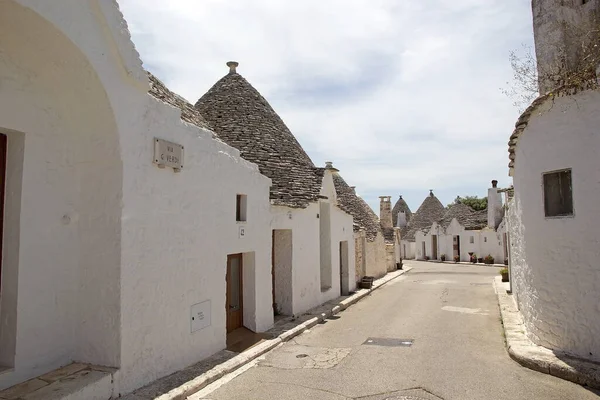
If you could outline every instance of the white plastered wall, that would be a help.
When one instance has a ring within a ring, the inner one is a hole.
[[[597,236],[600,219],[598,208],[600,167],[597,152],[600,147],[600,136],[598,130],[600,123],[600,91],[584,91],[573,97],[560,97],[544,105],[531,116],[529,123],[518,142],[513,177],[515,196],[509,207],[511,252],[511,274],[514,292],[524,319],[528,334],[537,344],[585,358],[600,360],[600,297],[600,270],[597,265],[600,255]],[[546,218],[544,214],[542,180],[542,173],[572,168],[572,182],[574,217]]]
[[[8,136],[8,174],[2,266],[2,282],[0,350],[3,365],[13,370],[0,375],[0,390],[76,359],[106,365],[118,365],[120,361],[120,230],[122,176],[117,123],[102,80],[88,56],[62,30],[35,11],[15,1],[3,1],[0,5],[0,81],[0,131]],[[36,2],[39,9],[46,7],[66,24],[86,10],[79,5],[61,14],[48,4]]]
[[[425,233],[420,231],[416,233],[417,252],[421,252],[421,244],[424,240],[426,249],[426,255],[432,259],[432,235],[438,235],[438,260],[440,260],[442,254],[446,254],[446,261],[453,261],[454,252],[453,245],[453,236],[460,236],[460,261],[470,261],[469,252],[473,252],[478,258],[487,256],[488,254],[494,256],[494,263],[504,263],[504,254],[502,238],[504,223],[499,228],[497,232],[492,229],[485,228],[481,230],[467,230],[454,218],[446,229],[438,225],[437,223],[433,223],[431,228]],[[423,259],[423,254],[417,258]],[[473,243],[470,242],[473,237]]]
[[[404,259],[415,259],[415,241],[401,240],[401,257]]]
[[[74,361],[82,361],[121,368],[115,378],[115,395],[126,393],[152,380],[185,367],[225,347],[225,275],[227,254],[243,253],[248,266],[244,272],[244,325],[258,332],[269,328],[273,321],[271,302],[269,180],[259,173],[257,167],[241,159],[238,151],[212,139],[211,133],[180,121],[180,111],[147,95],[149,84],[114,1],[61,2],[9,1],[1,2],[3,60],[0,64],[3,87],[0,93],[0,130],[9,135],[10,178],[22,176],[20,193],[14,192],[7,201],[11,214],[20,207],[20,218],[8,218],[10,234],[5,239],[19,245],[12,254],[5,253],[4,272],[12,270],[4,284],[19,282],[16,290],[3,292],[1,312],[19,309],[16,328],[17,357],[14,370],[0,375],[0,389]],[[177,142],[185,147],[184,169],[179,173],[152,165],[154,136]],[[210,299],[211,326],[192,334],[189,306]],[[235,219],[235,194],[248,195],[248,217],[243,238]],[[10,338],[11,329],[2,331],[2,336]]]
[[[384,276],[387,272],[387,258],[385,241],[382,235],[379,232],[373,241],[366,241],[366,276],[371,276],[377,278]]]
[[[341,291],[339,246],[341,241],[348,241],[348,273],[344,275],[343,279],[347,280],[349,290],[354,290],[356,286],[353,271],[355,271],[355,248],[352,216],[344,212],[337,207],[335,191],[330,171],[325,171],[321,193],[331,205],[330,219],[331,225],[331,287],[325,291],[321,291],[319,219],[320,208],[319,203],[311,203],[307,208],[294,208],[278,206],[271,206],[271,229],[291,229],[293,253],[292,258],[292,314],[297,315],[340,295]]]

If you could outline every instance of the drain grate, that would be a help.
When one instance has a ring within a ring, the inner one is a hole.
[[[385,338],[375,338],[371,337],[361,344],[366,345],[370,345],[390,347],[411,347],[415,339],[407,339]]]
[[[309,356],[306,354],[299,354],[295,356],[297,357],[295,358],[305,358]]]

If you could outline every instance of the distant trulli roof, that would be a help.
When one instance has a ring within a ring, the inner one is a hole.
[[[338,206],[344,211],[353,216],[355,230],[364,229],[368,241],[374,241],[377,235],[382,233],[379,219],[375,213],[365,201],[355,193],[354,189],[348,185],[338,172],[334,172],[333,179],[338,201]]]
[[[151,85],[149,92],[155,98],[178,108],[181,110],[181,119],[196,126],[210,130],[212,130],[211,127],[198,110],[193,107],[187,100],[168,89],[159,79],[149,72],[147,72]]]
[[[316,167],[289,129],[261,94],[244,78],[236,72],[237,62],[229,62],[230,72],[222,78],[205,94],[199,99],[195,106],[215,130],[221,140],[240,150],[242,157],[258,165],[261,173],[272,179],[270,197],[273,204],[299,208],[304,208],[321,197],[320,193],[324,169]]]
[[[487,210],[476,211],[467,205],[460,203],[451,205],[444,215],[443,218],[438,221],[439,225],[444,228],[448,227],[454,218],[467,230],[480,230],[487,226]]]
[[[398,214],[401,212],[404,212],[406,216],[406,223],[410,222],[410,219],[412,215],[412,213],[408,205],[402,197],[402,195],[400,195],[392,210],[393,226],[396,227],[397,225]]]
[[[429,195],[425,199],[417,211],[412,215],[411,220],[406,229],[401,230],[401,238],[404,240],[415,241],[415,234],[417,230],[425,230],[431,227],[432,223],[439,220],[444,216],[446,209],[433,193],[432,190]]]

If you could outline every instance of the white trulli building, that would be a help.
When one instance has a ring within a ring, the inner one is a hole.
[[[429,229],[435,221],[439,220],[444,216],[446,209],[433,193],[431,190],[430,193],[422,203],[417,211],[411,215],[408,223],[400,229],[400,254],[403,259],[417,259],[422,260],[427,257],[432,258],[432,252],[431,245],[424,241],[416,241],[416,234],[420,231]]]
[[[229,72],[198,100],[195,106],[214,128],[220,139],[239,149],[244,158],[257,164],[263,174],[272,179],[270,194],[270,207],[273,251],[273,276],[274,288],[272,302],[277,313],[285,315],[298,315],[313,307],[355,289],[353,218],[339,207],[334,186],[333,175],[338,172],[330,163],[324,168],[317,168],[285,124],[261,94],[243,77],[236,70],[238,63],[228,62]]]
[[[355,273],[354,278],[357,283],[365,276],[371,276],[377,278],[381,277],[386,274],[388,270],[388,266],[386,246],[386,240],[378,217],[367,203],[355,193],[354,187],[350,187],[338,173],[334,173],[334,181],[337,194],[338,203],[341,208],[353,216],[354,226],[355,252]]]
[[[262,332],[273,325],[271,270],[271,215],[269,203],[270,179],[261,174],[257,166],[241,158],[239,151],[217,139],[202,116],[186,101],[167,90],[158,80],[146,73],[130,39],[125,22],[115,1],[67,1],[1,0],[0,5],[0,186],[3,200],[0,311],[0,390],[38,376],[29,386],[37,388],[36,398],[50,398],[60,376],[44,374],[75,361],[104,367],[71,366],[72,386],[81,378],[90,384],[89,391],[68,399],[107,399],[124,394],[153,380],[190,365],[224,348],[228,320]],[[334,232],[330,236],[339,240],[344,232]],[[333,190],[331,185],[323,189],[326,196]],[[330,219],[339,218],[333,210]]]
[[[406,228],[412,216],[412,213],[408,205],[401,195],[400,195],[392,210],[392,214],[393,226],[399,228],[400,243],[397,247],[398,254],[401,259],[410,259],[414,258],[415,248],[414,241],[410,242],[406,240],[402,240],[402,232],[406,233]]]
[[[418,230],[415,234],[415,241],[418,246],[425,247],[427,256],[431,259],[439,261],[444,254],[447,261],[453,261],[455,256],[459,256],[459,261],[470,261],[470,253],[479,258],[484,258],[491,255],[494,259],[494,263],[501,264],[508,258],[507,240],[503,215],[502,199],[497,187],[497,181],[493,180],[491,188],[488,189],[488,208],[479,212],[464,204],[454,204],[449,207],[442,218],[435,222],[427,229]]]
[[[542,76],[540,83],[541,96],[520,116],[509,142],[510,170],[514,185],[514,197],[509,204],[508,220],[511,246],[511,281],[514,295],[524,320],[528,336],[536,343],[558,352],[570,353],[578,357],[600,361],[600,248],[598,241],[600,218],[598,203],[600,196],[600,165],[598,154],[600,147],[600,91],[598,87],[598,76],[594,76],[593,69],[600,73],[600,65],[593,65],[588,71],[590,80],[570,89],[547,93],[558,88],[548,76]],[[582,48],[589,47],[588,36],[579,34],[591,31],[599,26],[600,1],[556,1],[538,0],[533,2],[534,31],[537,59],[541,70],[549,70],[559,60],[565,60],[567,72],[582,62]]]

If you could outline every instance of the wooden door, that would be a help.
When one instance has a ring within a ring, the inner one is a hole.
[[[460,236],[456,235],[454,236],[453,237],[453,255],[454,257],[458,255],[460,257],[459,241],[459,237]]]
[[[227,262],[227,271],[226,280],[227,284],[226,295],[226,312],[227,318],[226,322],[227,334],[243,326],[243,294],[242,273],[243,269],[242,260],[242,254],[236,254],[234,255],[228,255]]]
[[[1,287],[2,265],[3,230],[4,204],[5,195],[6,177],[6,169],[7,147],[7,136],[3,134],[0,134],[0,289]]]
[[[432,235],[432,259],[436,260],[438,259],[437,244],[437,235]]]

